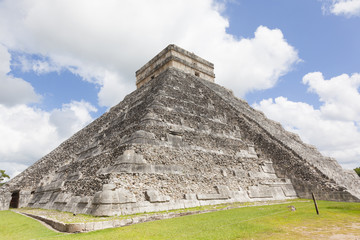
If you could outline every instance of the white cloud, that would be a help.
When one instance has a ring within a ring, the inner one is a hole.
[[[10,107],[0,104],[0,168],[5,169],[8,174],[13,176],[24,168],[43,156],[58,145],[76,131],[82,128],[92,120],[89,114],[90,111],[95,111],[96,109],[88,103],[83,101],[79,102],[74,101],[68,104],[64,104],[61,109],[56,109],[50,112],[45,111],[27,106],[23,104]]]
[[[115,0],[101,1],[77,0],[79,1],[62,0],[46,1],[42,0],[32,1],[17,1],[5,0],[0,3],[0,40],[12,49],[45,56],[57,66],[68,68],[85,79],[102,85],[99,95],[99,104],[110,106],[122,99],[129,90],[127,86],[135,86],[135,80],[134,73],[152,57],[169,44],[174,43],[199,55],[215,63],[215,71],[218,82],[232,89],[239,96],[243,96],[246,92],[258,89],[265,89],[274,86],[280,76],[286,74],[299,59],[296,50],[288,44],[282,33],[279,29],[270,29],[261,25],[255,32],[255,37],[248,39],[244,38],[238,39],[226,33],[226,29],[229,25],[229,21],[220,14],[224,7],[224,3],[217,3],[209,0],[185,1],[168,0],[150,1],[119,1]],[[43,61],[38,67],[39,71],[49,69]],[[114,86],[119,94],[103,94],[109,90],[115,93]]]
[[[250,91],[267,89],[273,87],[277,82],[279,78],[291,70],[294,63],[300,61],[296,50],[286,42],[281,31],[278,29],[271,30],[261,25],[255,32],[254,38],[237,40],[233,39],[226,40],[226,44],[219,44],[214,55],[218,57],[214,60],[219,82],[230,88],[239,96],[243,96]]]
[[[10,61],[11,57],[5,46],[4,46],[0,44],[0,76],[4,76],[5,75],[9,72],[10,72]]]
[[[129,84],[129,83],[125,81],[121,81],[121,77],[116,74],[111,72],[106,71],[105,70],[103,79],[102,86],[98,94],[99,100],[99,105],[102,106],[112,106],[116,104],[122,100],[123,96],[124,96],[132,90],[136,90],[134,84]]]
[[[320,109],[323,115],[328,119],[351,121],[356,120],[360,122],[360,95],[358,89],[360,86],[360,74],[356,73],[351,76],[345,74],[332,78],[329,80],[325,80],[321,72],[315,72],[314,73],[310,73],[304,76],[303,83],[309,85],[309,91],[318,94],[320,100],[323,104]]]
[[[10,179],[5,179],[5,181],[9,181],[10,180],[17,175],[23,171],[28,167],[28,165],[16,163],[17,162],[1,162],[0,170],[5,170],[5,173],[9,175],[10,177]]]
[[[95,112],[98,110],[89,103],[84,101],[73,101],[68,104],[63,104],[62,109],[56,109],[51,112],[50,119],[50,123],[57,127],[57,132],[60,138],[64,139],[68,137],[75,132],[81,129],[86,124],[91,122],[92,118],[89,112]]]
[[[36,94],[32,86],[27,82],[22,79],[14,77],[8,74],[10,71],[10,63],[11,57],[5,46],[0,43],[0,97],[0,103],[8,106],[12,106],[18,104],[24,104],[33,102],[37,102],[40,100],[40,96]]]
[[[332,0],[330,4],[326,4],[326,2],[323,6],[323,10],[326,12],[329,12],[336,15],[343,15],[349,17],[356,16],[360,16],[360,0]]]
[[[233,89],[238,96],[242,96],[249,91],[270,88],[277,82],[279,77],[287,73],[299,59],[297,52],[286,40],[280,29],[270,29],[264,26],[255,29],[254,38],[237,38],[225,32],[230,23],[221,14],[225,6],[224,1],[199,0],[195,1],[159,0],[155,1],[137,0],[109,0],[105,1],[71,0],[2,0],[0,4],[0,43],[18,54],[24,53],[24,57],[14,63],[19,64],[23,71],[33,71],[38,74],[66,69],[99,86],[98,101],[100,106],[111,106],[117,103],[128,93],[135,88],[135,71],[169,44],[174,43],[214,63],[217,82]],[[2,128],[0,134],[4,134],[13,141],[4,144],[10,151],[0,150],[1,161],[27,165],[41,157],[67,136],[90,119],[89,112],[95,110],[84,102],[67,104],[60,109],[47,112],[24,105],[39,100],[32,86],[24,80],[15,78],[9,75],[10,65],[10,55],[6,49],[5,55],[0,54],[1,85],[9,87],[0,89],[0,95],[6,99],[0,99]],[[84,111],[79,115],[73,109],[80,106]]]
[[[360,166],[360,99],[360,94],[358,89],[360,84],[360,75],[356,73],[351,76],[344,74],[325,81],[322,74],[317,72],[307,74],[303,78],[303,83],[309,85],[309,91],[316,93],[323,104],[317,109],[307,103],[299,102],[293,102],[283,97],[272,99],[263,100],[258,104],[254,104],[254,107],[264,112],[270,118],[280,122],[286,129],[299,134],[304,141],[317,146],[323,154],[336,158],[342,166],[352,169],[356,167]]]
[[[13,65],[20,67],[21,71],[24,72],[28,72],[32,71],[39,75],[41,74],[45,74],[51,72],[57,72],[59,73],[61,69],[62,68],[52,61],[48,59],[45,58],[41,59],[33,59],[29,56],[22,55],[22,56],[17,57],[16,61]]]

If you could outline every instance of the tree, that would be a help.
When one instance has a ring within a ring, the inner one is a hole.
[[[354,169],[356,173],[360,176],[360,167],[358,167]]]
[[[5,170],[0,170],[0,186],[4,184],[4,183],[1,182],[6,178],[10,179],[10,176],[5,173]]]

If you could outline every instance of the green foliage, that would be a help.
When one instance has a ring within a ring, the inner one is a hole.
[[[5,173],[5,170],[0,170],[0,186],[4,184],[4,183],[1,182],[6,178],[10,179],[10,176]]]
[[[0,211],[0,235],[6,239],[101,239],[176,239],[226,239],[230,240],[241,239],[329,239],[333,236],[340,235],[347,239],[355,239],[359,236],[360,218],[360,203],[353,203],[318,201],[320,215],[316,215],[312,201],[306,200],[295,200],[283,204],[245,207],[203,214],[186,216],[176,218],[137,224],[125,227],[101,230],[87,233],[69,234],[51,232],[36,221],[8,211]],[[289,205],[295,206],[296,211],[290,211]],[[32,221],[34,225],[29,225],[28,221]]]
[[[360,176],[360,167],[358,167],[354,169],[356,173]]]

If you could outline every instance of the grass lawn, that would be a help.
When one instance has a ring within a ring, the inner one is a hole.
[[[60,234],[51,230],[47,228],[37,221],[32,219],[10,211],[0,211],[0,240],[25,239],[45,239],[56,236]]]
[[[49,230],[36,221],[9,211],[0,211],[0,239],[7,239],[332,239],[360,239],[360,203],[346,203],[318,201],[320,216],[316,215],[313,203],[309,201],[296,200],[291,203],[275,205],[239,208],[215,212],[144,223],[115,229],[108,229],[86,233],[72,234],[65,234],[53,232]],[[296,211],[290,211],[289,205],[296,206]]]

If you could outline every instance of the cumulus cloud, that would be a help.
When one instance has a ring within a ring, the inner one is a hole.
[[[280,122],[287,130],[298,133],[304,141],[316,145],[323,154],[336,158],[342,166],[352,169],[359,166],[360,158],[360,123],[360,94],[358,89],[360,85],[360,76],[357,72],[351,76],[344,74],[325,81],[322,73],[314,72],[304,76],[302,81],[309,86],[308,90],[317,94],[322,104],[318,110],[306,103],[300,102],[294,102],[282,97],[264,100],[258,104],[254,104],[254,107],[264,112],[270,118]]]
[[[56,65],[51,59],[47,59],[43,57],[38,59],[34,59],[24,54],[19,56],[18,56],[15,60],[13,65],[20,68],[22,72],[31,72],[31,71],[37,74],[38,75],[44,74],[52,72],[58,72],[58,73],[62,70],[60,66]]]
[[[1,169],[5,169],[7,173],[13,176],[23,170],[32,163],[49,152],[76,131],[82,128],[92,120],[89,112],[97,110],[87,102],[78,102],[74,101],[68,104],[64,104],[61,109],[56,109],[50,112],[27,106],[23,104],[9,107],[0,104],[0,163]]]
[[[360,95],[358,89],[360,86],[360,73],[355,73],[351,76],[345,74],[332,78],[329,80],[325,80],[321,72],[317,72],[307,74],[303,78],[303,83],[309,85],[309,91],[315,93],[319,96],[319,100],[324,104],[320,107],[321,113],[328,119],[338,120],[345,121],[351,121],[356,120],[360,122]]]
[[[360,0],[332,0],[329,5],[328,1],[323,5],[323,9],[325,12],[329,12],[336,15],[343,15],[349,17],[356,16],[360,16]]]
[[[296,49],[289,44],[279,29],[270,29],[263,25],[254,30],[254,36],[249,38],[237,38],[226,32],[230,22],[221,14],[226,6],[223,1],[202,0],[192,1],[160,0],[156,1],[136,0],[110,0],[104,1],[72,0],[2,0],[0,4],[0,45],[0,85],[0,107],[1,135],[13,140],[4,143],[0,149],[0,158],[2,162],[28,165],[42,156],[91,119],[89,112],[96,110],[86,102],[72,102],[58,109],[48,112],[25,105],[31,102],[38,102],[40,98],[28,82],[9,75],[11,57],[7,49],[19,56],[14,62],[25,72],[30,71],[42,74],[65,69],[98,86],[98,105],[109,107],[119,102],[126,94],[135,89],[135,71],[169,44],[174,43],[214,63],[217,82],[233,89],[238,96],[243,96],[250,91],[269,88],[275,85],[279,77],[287,73],[299,59]]]
[[[122,100],[123,96],[124,96],[132,90],[135,90],[135,87],[133,83],[130,83],[126,81],[120,81],[122,80],[120,76],[113,72],[105,71],[102,80],[102,86],[98,94],[99,98],[99,105],[102,106],[110,106],[114,105]]]
[[[51,112],[49,122],[53,125],[57,127],[57,133],[60,138],[64,139],[68,137],[75,132],[81,129],[86,124],[91,122],[92,118],[89,112],[95,112],[98,110],[89,103],[84,101],[73,101],[68,104],[63,104],[62,109],[56,109]]]
[[[16,78],[8,74],[10,71],[10,63],[11,57],[6,47],[0,43],[0,99],[0,103],[8,106],[12,106],[18,104],[24,104],[28,103],[37,102],[40,100],[40,96],[36,94],[31,84],[19,78]]]
[[[0,3],[0,40],[12,49],[34,54],[39,54],[48,58],[54,65],[64,67],[81,76],[88,81],[94,82],[102,86],[98,96],[100,105],[110,106],[118,102],[129,91],[128,87],[135,85],[134,73],[152,57],[169,44],[174,43],[203,57],[215,63],[215,71],[218,82],[233,89],[238,96],[242,96],[249,91],[269,88],[276,84],[278,78],[291,70],[292,65],[299,60],[297,52],[286,40],[279,29],[270,29],[262,25],[256,30],[253,38],[236,38],[225,32],[230,22],[220,14],[225,5],[210,0],[186,1],[165,0],[155,1],[119,1],[115,0],[103,1],[94,1],[80,0],[76,1],[62,0],[47,1],[41,0],[33,1],[21,0],[17,1],[5,0]],[[44,61],[34,66],[38,66],[35,71],[42,71],[49,68]]]
[[[230,39],[224,44],[219,46],[216,50],[215,68],[217,68],[219,82],[231,88],[239,96],[243,96],[250,91],[267,89],[273,87],[277,82],[279,78],[291,70],[294,63],[300,61],[297,52],[292,46],[288,44],[283,35],[279,29],[270,29],[261,25],[256,31],[253,38],[247,39],[244,38],[240,40]]]

